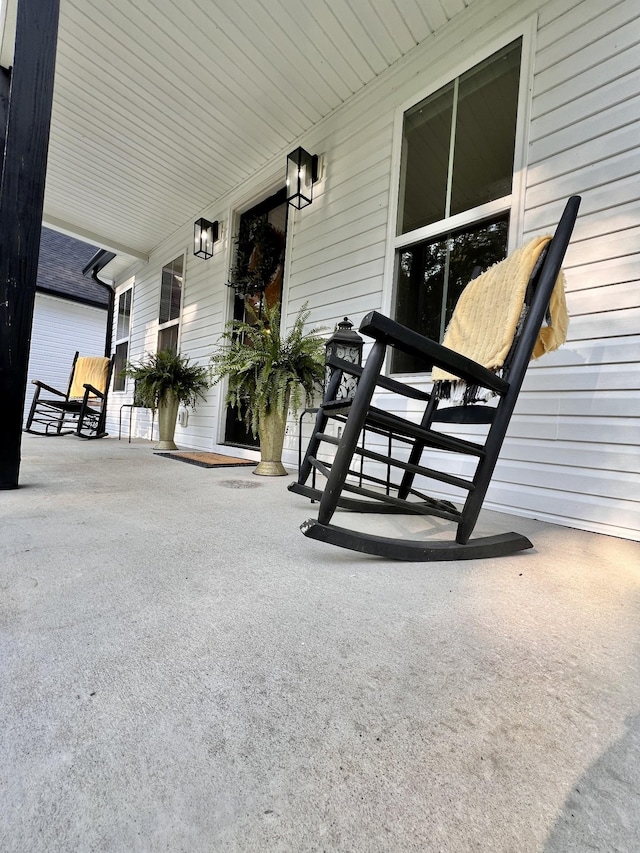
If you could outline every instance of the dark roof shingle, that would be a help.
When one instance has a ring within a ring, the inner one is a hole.
[[[41,233],[41,241],[36,290],[79,302],[106,308],[108,304],[108,290],[89,278],[83,277],[82,271],[96,253],[99,248],[44,227]]]

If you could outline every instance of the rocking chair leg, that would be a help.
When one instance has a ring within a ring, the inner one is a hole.
[[[321,524],[328,524],[337,507],[350,464],[369,408],[386,353],[386,343],[376,342],[369,355],[358,384],[358,392],[351,407],[344,429],[319,506],[318,518]]]
[[[503,405],[491,425],[485,444],[486,457],[478,464],[473,481],[474,488],[468,495],[463,508],[462,517],[457,530],[456,541],[461,544],[466,544],[471,536],[484,502],[485,497],[493,475],[504,436],[517,400],[520,386],[513,385],[504,399]]]
[[[477,491],[470,494],[465,503],[462,514],[462,519],[458,525],[456,537],[456,542],[463,545],[467,543],[472,534],[480,512],[488,486],[491,474],[489,474],[486,485],[478,487]]]
[[[406,500],[409,494],[415,478],[415,472],[406,471],[402,478],[398,493],[400,499]],[[421,428],[426,429],[430,427],[434,412],[437,406],[437,400],[433,395],[428,403],[420,424]],[[409,463],[413,465],[418,465],[425,447],[425,443],[420,441],[416,440],[409,455]]]
[[[309,460],[312,457],[316,457],[321,441],[317,436],[324,431],[328,418],[321,407],[317,413],[312,437],[310,441],[304,458],[301,465],[297,482],[301,485],[305,484],[312,471],[312,466]],[[339,387],[342,374],[342,370],[334,370],[334,371],[329,381],[325,395],[325,400],[332,400],[335,396]]]
[[[30,431],[38,401],[40,388],[38,387],[34,395],[27,420],[25,428],[26,431]]]

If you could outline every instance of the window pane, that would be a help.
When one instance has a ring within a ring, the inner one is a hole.
[[[158,338],[158,351],[160,351],[168,349],[174,353],[177,353],[178,349],[178,324],[176,324],[159,331]]]
[[[512,182],[521,46],[520,39],[462,76],[459,85],[451,203],[451,216],[511,193]]]
[[[164,267],[162,271],[159,322],[162,323],[179,318],[181,305],[181,297],[183,278],[183,258],[181,256]]]
[[[170,267],[164,267],[162,271],[160,308],[159,315],[159,322],[162,323],[166,322],[170,319],[171,297],[171,272]]]
[[[116,340],[128,337],[129,333],[131,308],[131,302],[132,290],[130,289],[120,294],[119,299]]]
[[[398,251],[397,271],[396,319],[403,324],[436,341],[440,341],[461,292],[474,274],[483,271],[506,256],[509,218],[507,213],[501,217]],[[394,350],[392,372],[423,372],[431,367],[406,354]],[[442,320],[443,307],[446,312]]]
[[[126,386],[126,378],[119,375],[125,366],[128,356],[128,342],[124,342],[116,345],[115,352],[114,370],[113,391],[124,391]]]
[[[408,111],[404,118],[399,217],[399,233],[406,233],[442,219],[445,215],[446,196],[454,86],[449,84]]]

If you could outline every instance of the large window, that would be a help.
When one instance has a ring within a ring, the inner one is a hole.
[[[126,364],[128,357],[133,286],[129,286],[119,294],[116,328],[114,373],[113,386],[113,391],[124,391],[126,386],[126,378],[120,374]]]
[[[441,340],[460,293],[473,274],[506,257],[511,201],[521,56],[521,38],[472,68],[407,111],[404,116],[396,242],[395,316],[400,322],[436,340]],[[425,368],[410,357],[396,352],[392,366],[394,372],[414,372]]]
[[[184,257],[182,255],[163,267],[162,271],[160,305],[159,314],[158,351],[168,349],[175,353],[178,351],[178,343],[183,284]]]

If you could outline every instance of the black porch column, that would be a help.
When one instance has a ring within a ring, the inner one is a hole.
[[[18,0],[14,62],[11,78],[0,196],[0,489],[18,487],[22,425],[38,263],[53,89],[59,9],[59,0]]]

